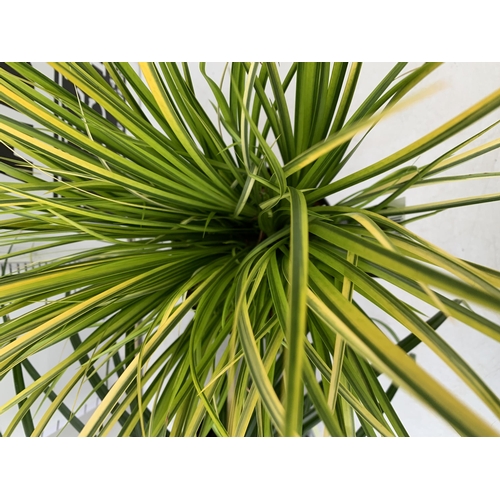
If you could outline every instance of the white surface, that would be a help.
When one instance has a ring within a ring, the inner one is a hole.
[[[435,82],[443,82],[445,89],[378,125],[368,137],[349,163],[344,175],[370,164],[419,138],[447,121],[481,99],[500,86],[500,63],[450,63],[439,68],[424,82],[423,87]],[[500,202],[450,210],[409,226],[416,233],[458,256],[500,270],[500,228]],[[437,330],[485,379],[496,393],[500,395],[500,345],[454,320],[449,320]],[[404,392],[399,392],[395,399],[395,406],[411,436],[452,436],[457,434],[449,426]],[[442,184],[412,191],[406,194],[407,205],[500,191],[500,179],[488,179],[459,183]],[[468,388],[424,346],[419,346],[415,351],[419,363],[447,387],[500,430],[498,422]],[[355,109],[393,65],[388,63],[371,63],[364,65],[355,97],[350,109]],[[415,165],[424,165],[471,135],[500,118],[498,109],[451,140],[416,159]],[[499,171],[499,152],[495,151],[451,170],[450,173]],[[209,96],[205,82],[193,66],[193,77],[201,95]],[[496,127],[481,138],[478,143],[486,142],[500,136],[500,127]],[[209,72],[218,83],[223,64],[208,65]],[[44,365],[48,367],[58,359],[61,354],[61,348],[57,354],[47,355]],[[8,396],[5,382],[0,383],[1,401],[5,401]],[[0,430],[4,432],[8,414],[0,417]],[[373,316],[383,319],[381,313],[373,309]],[[490,315],[496,322],[500,322],[500,316]],[[401,338],[407,333],[398,329]],[[340,197],[345,197],[349,191],[344,191]],[[286,71],[285,63],[281,70]],[[475,143],[466,148],[474,147]]]
[[[412,107],[411,110],[390,118],[377,126],[353,157],[346,174],[370,164],[419,138],[452,118],[500,87],[500,64],[484,63],[455,64],[451,63],[440,67],[426,81],[425,86],[437,81],[445,85],[444,89]],[[500,202],[447,210],[427,219],[410,224],[408,228],[424,238],[459,257],[496,269],[500,269]],[[437,330],[488,383],[495,393],[500,394],[500,344],[451,318]],[[500,192],[500,178],[441,184],[412,190],[405,194],[407,206],[488,193]],[[400,391],[393,402],[411,436],[456,436],[455,431],[406,393]],[[430,372],[438,380],[500,430],[498,421],[457,377],[425,346],[421,345],[414,350],[419,364]],[[414,161],[417,166],[424,165],[500,118],[500,110],[496,111]],[[500,151],[494,151],[448,171],[446,175],[500,171]],[[360,79],[360,88],[366,94],[392,65],[371,63],[364,66]],[[496,126],[464,150],[500,137],[500,126]],[[486,315],[499,324],[500,316],[484,311]],[[353,108],[362,101],[359,94],[354,99]]]

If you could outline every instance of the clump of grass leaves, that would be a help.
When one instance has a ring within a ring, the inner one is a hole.
[[[500,273],[452,256],[419,237],[392,217],[403,214],[429,215],[442,209],[497,200],[498,194],[399,208],[391,203],[408,189],[439,180],[435,175],[500,146],[499,140],[469,150],[466,146],[481,133],[422,167],[408,167],[409,162],[500,106],[500,90],[417,141],[349,175],[341,175],[352,154],[354,137],[366,132],[407,100],[400,100],[439,65],[428,62],[404,74],[405,63],[397,63],[354,112],[350,108],[362,64],[294,63],[285,75],[275,63],[234,63],[227,66],[221,86],[208,76],[204,63],[198,69],[211,90],[216,119],[210,118],[192,83],[193,64],[141,63],[141,75],[128,63],[104,63],[120,90],[118,94],[90,63],[53,63],[52,67],[109,113],[125,128],[124,132],[71,93],[26,63],[9,63],[16,74],[0,69],[0,100],[36,122],[34,127],[0,115],[0,140],[19,153],[21,169],[0,161],[0,169],[9,179],[0,183],[2,258],[60,250],[85,241],[87,250],[77,250],[1,278],[0,376],[14,375],[15,397],[1,403],[0,412],[13,412],[6,436],[22,425],[27,435],[39,436],[59,411],[82,436],[105,436],[112,431],[124,436],[302,436],[321,421],[330,436],[407,436],[407,432],[390,401],[400,386],[429,406],[463,436],[491,436],[496,431],[419,366],[410,351],[421,342],[439,356],[500,419],[500,399],[435,330],[448,315],[499,341],[500,327],[466,306],[464,301],[500,311]],[[356,304],[356,293],[373,303],[409,333],[396,343]],[[43,374],[35,369],[33,355],[70,342],[72,350]],[[73,395],[86,385],[88,396],[101,401],[86,424],[77,418]],[[384,284],[389,283],[438,309],[436,315],[428,320]],[[327,197],[362,183],[366,187],[331,206]],[[379,375],[386,374],[393,384],[384,390]],[[286,97],[293,86],[295,99]]]

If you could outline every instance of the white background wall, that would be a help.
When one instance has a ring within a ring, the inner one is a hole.
[[[419,138],[442,124],[500,87],[500,63],[448,63],[436,70],[421,86],[426,86],[434,82],[440,82],[445,88],[400,114],[389,118],[373,130],[345,169],[345,175],[370,164]],[[500,270],[500,202],[450,210],[411,225],[409,229],[457,256]],[[437,330],[472,366],[489,384],[496,393],[500,395],[500,345],[451,318]],[[455,436],[455,431],[406,393],[400,391],[395,399],[395,405],[411,436]],[[410,205],[488,193],[500,192],[500,179],[486,179],[460,183],[441,184],[414,190],[406,195],[406,204]],[[500,425],[484,406],[437,357],[424,346],[414,349],[418,362],[458,396],[465,401],[500,431]],[[355,109],[393,65],[389,63],[368,63],[363,66],[358,87],[351,109]],[[416,159],[414,163],[419,166],[428,163],[469,136],[500,118],[499,109],[449,141]],[[500,172],[499,151],[494,151],[453,169],[453,173]],[[201,95],[211,96],[207,87],[193,64],[193,77]],[[484,135],[478,142],[482,143],[500,137],[500,125]],[[58,360],[62,353],[61,349],[39,361],[47,367]],[[218,81],[224,64],[208,65],[209,73]],[[7,380],[0,383],[0,402],[4,402],[11,392],[6,386]],[[374,317],[386,320],[380,312],[372,308],[368,311]],[[8,415],[0,416],[0,430],[4,431]],[[484,314],[499,323],[500,315]],[[408,333],[399,329],[400,338]],[[283,64],[281,69],[286,70],[287,65]]]
[[[375,128],[366,143],[353,158],[350,169],[353,171],[382,157],[429,132],[474,104],[500,87],[500,63],[450,63],[440,67],[426,80],[428,84],[434,82],[444,84],[443,90]],[[452,209],[407,226],[413,231],[435,244],[459,257],[496,269],[500,269],[500,202]],[[489,384],[496,394],[500,394],[500,344],[453,319],[449,319],[437,330]],[[500,192],[500,177],[456,183],[445,183],[412,190],[406,196],[406,205],[411,205],[489,193]],[[395,397],[395,405],[411,436],[454,436],[456,432],[403,391]],[[457,377],[425,346],[421,345],[414,350],[418,362],[447,387],[500,430],[498,421]],[[419,166],[426,164],[480,130],[500,119],[499,109],[453,138],[416,159],[415,164]],[[500,151],[494,151],[448,171],[445,175],[485,172],[500,172]],[[389,64],[366,64],[360,79],[365,94],[388,70]],[[467,149],[500,137],[500,126],[496,126]],[[499,324],[500,315],[484,311],[485,315]],[[359,95],[353,104],[359,103]],[[474,306],[475,311],[483,309]]]

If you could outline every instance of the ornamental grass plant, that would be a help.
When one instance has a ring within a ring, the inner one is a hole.
[[[500,313],[500,272],[449,254],[408,229],[408,223],[446,209],[499,200],[500,195],[481,195],[411,206],[396,203],[411,189],[438,182],[466,181],[481,174],[438,175],[500,147],[500,139],[471,147],[493,124],[420,167],[412,165],[415,158],[450,139],[500,106],[500,89],[421,138],[383,158],[345,175],[346,168],[368,133],[389,114],[406,112],[420,83],[440,65],[427,62],[407,72],[406,63],[397,63],[355,110],[351,106],[362,64],[334,63],[293,63],[285,73],[276,63],[233,63],[226,66],[223,83],[210,78],[205,64],[141,63],[139,73],[130,63],[104,63],[118,91],[89,63],[50,63],[55,70],[116,120],[107,120],[78,96],[26,63],[9,63],[10,71],[0,68],[0,101],[34,121],[35,127],[0,114],[0,141],[18,153],[17,166],[0,160],[0,242],[3,261],[44,251],[49,257],[19,273],[4,273],[0,280],[0,378],[13,380],[16,395],[0,402],[0,411],[13,414],[4,437],[22,427],[26,436],[40,436],[58,414],[82,436],[225,436],[305,436],[321,422],[326,436],[409,436],[391,401],[399,387],[416,397],[463,436],[496,436],[496,430],[419,365],[411,351],[421,343],[435,353],[500,420],[500,399],[437,331],[448,316],[500,341],[500,326],[475,310],[475,305]],[[362,308],[366,300],[391,317],[405,334],[397,341]],[[72,351],[44,372],[37,371],[35,358],[48,349],[69,344]],[[87,422],[79,420],[73,399],[86,386],[85,398],[98,397],[99,404]],[[192,83],[195,70],[211,91],[212,115]],[[434,309],[434,315],[426,316],[404,298],[409,295]],[[73,249],[83,241],[89,249]]]

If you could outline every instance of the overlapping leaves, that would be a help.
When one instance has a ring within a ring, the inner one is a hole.
[[[353,151],[353,138],[402,106],[406,94],[439,65],[429,62],[401,76],[406,64],[398,62],[356,111],[350,109],[362,64],[294,63],[283,78],[275,63],[233,63],[225,69],[227,85],[215,83],[202,63],[200,73],[212,91],[216,118],[198,98],[188,63],[141,63],[143,79],[129,63],[105,63],[120,92],[116,93],[90,63],[58,63],[51,66],[125,126],[124,133],[71,93],[25,63],[11,63],[19,77],[0,69],[0,99],[39,124],[34,128],[0,115],[0,140],[18,151],[21,164],[31,166],[33,174],[0,161],[1,246],[5,249],[3,259],[57,250],[78,242],[99,242],[98,248],[74,252],[18,274],[5,275],[0,282],[0,301],[4,320],[0,328],[0,377],[13,375],[16,395],[0,407],[1,412],[18,407],[4,435],[12,435],[20,424],[27,435],[41,435],[58,411],[84,437],[118,432],[120,436],[260,436],[303,435],[321,420],[329,436],[404,436],[408,434],[390,402],[399,386],[418,397],[463,435],[496,435],[494,430],[418,365],[409,351],[422,342],[435,352],[500,419],[500,400],[466,362],[435,331],[449,315],[500,341],[500,327],[468,308],[462,300],[500,311],[500,273],[453,257],[387,217],[403,213],[422,214],[451,207],[497,200],[497,194],[403,208],[391,207],[392,200],[412,187],[458,179],[434,176],[499,147],[497,140],[464,152],[470,141],[463,142],[427,166],[410,168],[404,164],[488,114],[500,105],[500,90],[431,133],[386,158],[345,177],[340,176]],[[395,344],[357,304],[358,293],[394,319],[409,336]],[[31,362],[34,355],[70,340],[73,352],[41,375]],[[73,393],[84,385],[102,401],[86,424],[77,419]],[[383,286],[386,281],[438,309],[437,315],[427,321],[409,304]],[[372,178],[374,183],[331,207],[324,197]],[[384,372],[394,383],[386,390],[378,378]],[[41,414],[34,411],[41,400],[50,400]],[[286,91],[295,83],[295,101],[291,103]]]

